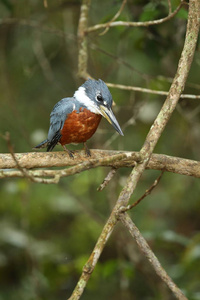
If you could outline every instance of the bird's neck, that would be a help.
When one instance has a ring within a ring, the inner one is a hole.
[[[96,114],[100,114],[100,113],[97,106],[95,104],[87,95],[84,87],[81,86],[74,94],[74,97],[80,104],[81,107],[81,103],[86,108],[92,112]]]

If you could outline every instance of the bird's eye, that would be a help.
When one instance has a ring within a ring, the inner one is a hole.
[[[97,98],[98,101],[102,102],[103,100],[103,98],[99,93],[96,98]]]

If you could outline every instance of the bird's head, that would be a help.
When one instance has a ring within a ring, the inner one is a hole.
[[[93,112],[97,114],[100,114],[108,120],[108,121],[115,129],[120,135],[124,135],[117,120],[112,110],[112,105],[113,101],[112,96],[107,86],[104,81],[100,80],[102,79],[96,80],[89,79],[74,93],[74,98],[81,103],[88,109]]]

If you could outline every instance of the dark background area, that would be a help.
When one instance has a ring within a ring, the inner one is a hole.
[[[98,168],[74,176],[62,179],[58,185],[43,185],[31,183],[25,179],[5,179],[0,181],[0,299],[13,300],[68,299],[91,252],[130,171],[128,168],[120,169],[103,192],[96,191],[108,172],[109,168]],[[0,89],[1,93],[0,126],[0,134],[10,133],[15,152],[29,152],[37,144],[46,138],[49,125],[49,115],[55,103],[64,97],[73,95],[75,90],[83,83],[77,76],[77,30],[81,1],[47,1],[48,7],[44,7],[43,1],[18,1],[0,0]],[[189,298],[195,300],[200,299],[199,277],[200,273],[200,203],[199,199],[200,189],[199,179],[169,173],[165,173],[160,183],[150,195],[130,213],[133,219],[168,273]],[[88,72],[95,78],[114,83],[167,91],[175,73],[184,42],[187,17],[187,4],[173,19],[160,25],[143,28],[113,27],[104,35],[99,35],[100,31],[89,34],[89,61]],[[152,269],[122,225],[118,225],[108,243],[81,299],[124,299],[173,299],[171,294]],[[124,133],[124,137],[119,136],[104,118],[99,128],[87,145],[92,148],[138,151],[142,146],[149,129],[166,97],[155,95],[110,89],[116,104],[113,109]],[[200,160],[200,112],[199,100],[182,99],[167,126],[154,152]],[[119,20],[136,21],[144,21],[162,18],[168,14],[167,1],[133,1],[129,0]],[[95,1],[91,3],[89,18],[90,25],[106,22],[113,17],[121,5],[121,1]],[[199,80],[200,50],[198,45],[184,94],[199,94],[200,87]],[[137,200],[161,173],[148,170],[144,174],[131,201]],[[0,152],[4,153],[9,152],[5,140],[1,137]],[[173,11],[180,2],[173,0],[172,5]],[[81,144],[74,149],[82,149]],[[60,151],[61,147],[57,146],[55,150]]]

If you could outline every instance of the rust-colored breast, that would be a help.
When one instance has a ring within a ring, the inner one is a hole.
[[[87,141],[95,132],[98,126],[101,119],[101,115],[95,114],[84,108],[82,111],[80,107],[80,112],[74,111],[70,114],[68,114],[67,119],[66,119],[62,130],[61,131],[62,136],[59,142],[63,145],[73,143],[83,143]]]

